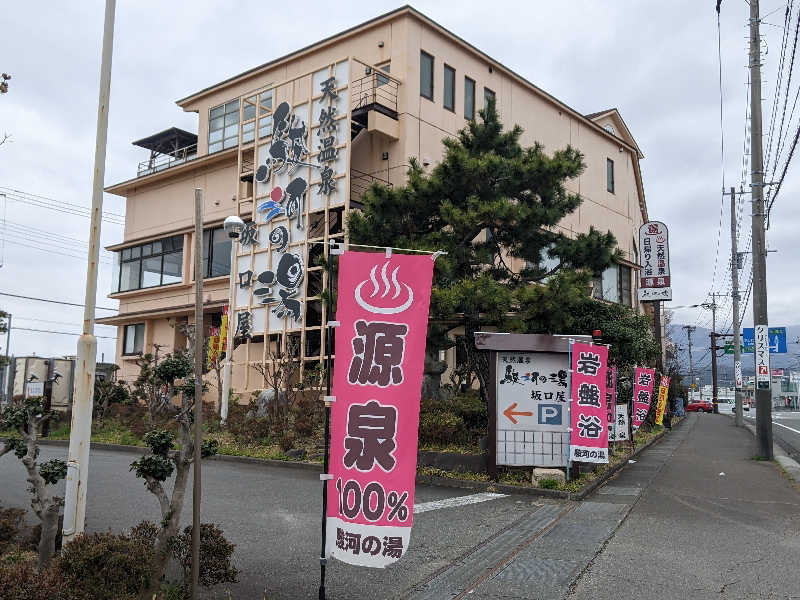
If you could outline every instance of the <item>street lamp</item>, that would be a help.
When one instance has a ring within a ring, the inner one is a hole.
[[[224,220],[223,227],[231,241],[229,289],[229,302],[226,333],[226,353],[223,374],[222,397],[220,411],[221,421],[224,425],[227,419],[231,382],[231,371],[233,348],[233,332],[232,321],[234,309],[233,305],[236,267],[236,254],[235,247],[237,239],[246,226],[239,216],[231,215]]]

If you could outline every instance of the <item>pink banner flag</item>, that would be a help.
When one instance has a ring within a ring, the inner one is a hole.
[[[652,393],[655,375],[655,369],[644,368],[636,367],[634,374],[633,399],[634,401],[632,420],[633,431],[638,429],[644,421],[648,413],[650,405],[652,401]]]
[[[413,518],[420,400],[433,266],[432,256],[391,255],[347,251],[341,256],[339,263],[337,320],[333,382],[334,401],[331,412],[330,459],[326,532],[326,555],[348,563],[382,568],[400,559],[408,549]]]
[[[608,351],[607,346],[582,343],[572,343],[570,399],[570,462],[608,463],[608,422],[606,410],[607,365]]]

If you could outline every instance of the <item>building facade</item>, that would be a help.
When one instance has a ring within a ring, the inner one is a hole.
[[[616,108],[584,116],[410,7],[404,7],[178,100],[178,107],[198,115],[197,135],[174,128],[133,143],[151,151],[132,179],[106,189],[127,199],[124,241],[108,248],[117,255],[117,285],[110,297],[120,301],[120,314],[97,321],[118,326],[117,361],[124,379],[136,377],[136,360],[142,352],[169,352],[187,345],[183,327],[193,316],[193,189],[204,189],[204,330],[219,325],[228,296],[232,249],[221,224],[228,215],[239,215],[249,225],[234,248],[234,290],[230,320],[241,343],[234,349],[232,389],[241,394],[268,386],[254,367],[272,359],[276,348],[289,348],[307,371],[323,364],[327,310],[322,296],[328,281],[322,265],[334,244],[347,244],[346,216],[370,184],[403,185],[411,156],[428,168],[443,156],[442,138],[453,136],[472,119],[490,96],[495,98],[500,118],[509,127],[519,123],[525,131],[520,142],[527,147],[539,141],[550,152],[570,144],[584,153],[587,169],[567,186],[583,198],[582,206],[558,225],[569,235],[588,231],[590,226],[614,232],[624,258],[595,280],[594,296],[642,309],[637,300],[638,227],[648,219],[639,162],[643,156]]]

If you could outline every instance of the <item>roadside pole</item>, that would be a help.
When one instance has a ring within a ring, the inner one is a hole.
[[[203,235],[203,190],[195,187],[194,196],[195,225],[194,230],[195,318],[194,330],[194,421],[193,510],[192,545],[192,600],[196,600],[199,586],[200,550],[201,467],[202,419],[203,394],[202,387],[202,379],[204,358],[203,295],[202,259],[203,251],[202,243]]]
[[[768,332],[768,314],[766,282],[766,253],[764,220],[762,131],[760,31],[759,0],[750,0],[750,58],[749,56],[751,108],[751,137],[752,247],[752,295],[754,334],[758,338],[759,331]],[[758,456],[767,459],[773,459],[773,449],[771,391],[771,376],[768,350],[760,357],[757,341],[754,356],[756,361],[755,380],[756,418],[756,432]],[[759,365],[766,371],[759,373]]]
[[[78,373],[75,382],[64,509],[63,542],[68,543],[84,531],[93,399],[96,362],[97,341],[94,332],[97,283],[106,152],[115,9],[115,0],[106,0],[97,122],[90,232],[82,333],[77,344],[77,363]]]
[[[732,302],[734,364],[735,408],[735,424],[740,427],[743,425],[742,387],[741,344],[741,337],[739,311],[738,268],[737,227],[735,203],[735,188],[731,187],[730,193],[731,215],[731,260]]]

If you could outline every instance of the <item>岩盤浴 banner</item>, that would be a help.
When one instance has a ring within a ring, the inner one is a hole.
[[[608,434],[609,441],[615,441],[615,415],[616,393],[616,386],[617,368],[615,366],[607,369],[607,375],[606,380],[607,384],[606,391],[606,418],[609,425]]]
[[[639,428],[646,418],[652,401],[652,396],[655,374],[655,369],[636,367],[634,373],[633,402],[632,427],[634,431]]]
[[[656,419],[655,423],[658,425],[662,425],[664,415],[665,411],[670,381],[670,378],[666,376],[661,376],[658,391],[658,403],[656,409]]]
[[[337,320],[333,388],[334,400],[331,411],[330,460],[326,529],[326,555],[351,564],[382,568],[400,559],[407,552],[413,518],[420,399],[433,265],[431,256],[391,255],[347,251],[339,260]]]
[[[605,404],[608,348],[606,346],[583,343],[573,343],[571,352],[570,421],[570,449],[569,460],[580,462],[608,463],[608,424]]]

